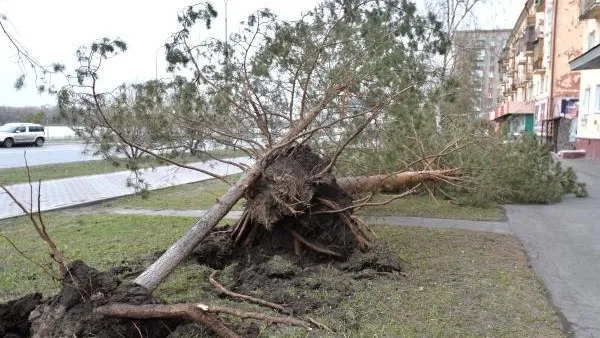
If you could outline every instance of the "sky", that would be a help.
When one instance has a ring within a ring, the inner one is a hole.
[[[100,87],[104,90],[115,87],[124,82],[140,82],[166,75],[163,46],[170,34],[178,30],[177,11],[199,1],[181,0],[158,1],[124,0],[104,0],[100,2],[85,0],[0,0],[0,14],[4,14],[8,20],[4,25],[12,35],[16,37],[41,64],[64,63],[71,71],[76,65],[75,52],[80,45],[88,45],[96,39],[104,37],[123,39],[128,45],[128,50],[125,54],[111,60],[102,67]],[[239,22],[245,20],[249,14],[260,8],[270,8],[283,20],[296,19],[303,12],[313,8],[320,0],[212,0],[213,5],[220,14],[208,35],[221,37],[225,36],[224,8],[227,1],[228,31],[233,32],[239,30]],[[53,96],[37,94],[32,76],[26,78],[26,87],[18,92],[14,87],[14,83],[20,72],[16,59],[16,52],[6,37],[0,33],[0,106],[31,106],[54,105],[56,100]],[[497,28],[512,28],[526,0],[488,0],[475,9],[478,28],[490,29]],[[422,3],[416,2],[421,9],[425,7]]]

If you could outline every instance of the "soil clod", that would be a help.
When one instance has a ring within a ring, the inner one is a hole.
[[[125,337],[139,337],[141,331],[144,337],[153,338],[164,338],[181,322],[162,320],[134,320],[104,317],[94,313],[95,308],[111,302],[125,302],[131,304],[149,304],[160,303],[144,288],[135,284],[122,282],[112,274],[101,272],[88,266],[81,261],[75,261],[68,266],[64,278],[63,286],[59,293],[42,304],[30,314],[31,328],[31,337],[49,338],[70,337],[97,337],[102,338]]]

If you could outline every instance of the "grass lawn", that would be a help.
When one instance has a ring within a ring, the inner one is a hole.
[[[58,212],[46,213],[45,222],[49,232],[68,259],[80,259],[97,268],[104,270],[127,261],[132,261],[146,257],[160,250],[164,250],[183,234],[197,218],[181,217],[132,216],[124,215],[74,215]],[[0,222],[0,254],[3,258],[0,262],[0,301],[25,293],[37,291],[47,294],[56,291],[58,286],[34,264],[15,252],[6,239],[7,237],[32,260],[48,267],[52,262],[44,243],[40,239],[27,219],[21,218]],[[224,219],[221,224],[235,221]]]
[[[30,166],[31,181],[55,179],[88,175],[108,173],[128,170],[122,166],[116,166],[104,160],[89,161],[65,163],[34,166]],[[0,185],[7,185],[20,183],[24,183],[28,181],[27,171],[24,167],[16,168],[0,169]],[[242,156],[247,156],[240,151],[220,150],[213,152],[213,156],[222,158]],[[206,157],[191,157],[187,156],[184,160],[187,162],[195,162],[209,159]]]
[[[365,207],[358,213],[366,216],[395,216],[418,217],[424,217],[481,221],[499,221],[505,219],[505,214],[503,209],[498,206],[491,206],[487,208],[454,204],[447,200],[440,199],[434,200],[430,197],[426,195],[414,195],[395,200],[386,205]],[[382,202],[388,200],[390,196],[382,194],[373,197],[372,202]]]
[[[217,180],[208,180],[201,182],[151,191],[145,199],[140,196],[129,196],[102,203],[101,207],[108,208],[113,207],[161,210],[168,209],[178,210],[201,209],[206,209],[212,206],[216,200],[227,190],[227,184]],[[365,216],[398,216],[429,217],[455,219],[494,221],[505,219],[504,210],[499,207],[484,208],[468,206],[458,206],[442,199],[435,201],[427,196],[409,196],[402,199],[395,200],[386,205],[369,207],[362,210],[358,214]],[[378,195],[373,198],[373,202],[386,201],[389,197],[385,195]],[[233,210],[241,210],[243,205],[240,201]],[[238,180],[240,174],[230,176],[232,181]]]
[[[547,300],[540,282],[529,268],[526,258],[517,239],[510,236],[465,231],[375,226],[375,232],[390,245],[391,249],[404,263],[407,276],[399,279],[383,278],[359,279],[348,277],[331,267],[324,265],[321,275],[301,276],[301,283],[284,291],[302,297],[310,297],[322,305],[309,310],[307,315],[337,331],[332,337],[566,337],[560,328],[559,320]],[[75,216],[50,212],[46,217],[50,233],[71,260],[79,258],[100,269],[132,262],[149,262],[156,251],[164,249],[194,221],[188,218],[166,217],[91,215]],[[3,259],[0,263],[0,301],[35,291],[41,291],[48,295],[55,291],[57,286],[50,278],[41,273],[39,268],[16,253],[5,240],[0,239],[0,249]],[[217,296],[208,282],[209,268],[187,261],[156,291],[156,295],[170,301],[203,301],[209,303],[233,305],[231,301]],[[11,238],[24,253],[36,261],[50,265],[50,260],[41,242],[23,218],[0,224],[0,233]],[[262,337],[306,337],[308,332],[303,329],[263,325]],[[226,269],[219,280],[226,285],[231,276],[231,269]],[[342,284],[352,295],[340,297],[337,286]],[[307,336],[328,336],[326,332],[314,331]],[[238,307],[257,308],[236,301]],[[339,300],[332,305],[330,299]]]

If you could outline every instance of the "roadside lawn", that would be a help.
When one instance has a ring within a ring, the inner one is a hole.
[[[561,330],[559,319],[548,302],[541,284],[528,266],[527,260],[517,239],[511,236],[455,230],[440,230],[406,227],[374,226],[374,229],[403,263],[406,276],[395,278],[380,276],[361,278],[341,272],[331,265],[322,265],[318,275],[294,277],[296,283],[282,291],[312,304],[304,313],[336,331],[332,334],[322,331],[313,331],[309,336],[350,337],[567,337]],[[49,231],[69,259],[82,259],[92,266],[104,270],[114,266],[130,266],[134,271],[149,264],[160,250],[164,250],[190,226],[194,219],[177,217],[86,215],[75,216],[62,213],[48,213],[45,218]],[[47,297],[57,290],[57,285],[34,264],[17,253],[4,238],[0,238],[0,302],[31,292],[40,291]],[[255,306],[219,297],[208,281],[211,269],[188,259],[154,294],[170,302],[199,301],[256,310]],[[32,260],[48,267],[51,261],[42,243],[24,218],[0,223],[0,234],[7,237]],[[309,333],[303,329],[281,326],[269,326],[259,323],[263,337],[305,337]],[[228,286],[234,269],[229,266],[218,276],[221,283]]]
[[[215,202],[227,189],[227,185],[219,180],[214,179],[200,182],[157,190],[149,192],[148,196],[143,197],[138,195],[124,197],[102,203],[98,208],[124,208],[162,210],[181,210],[206,209],[212,206]],[[460,206],[443,199],[434,200],[427,196],[408,196],[401,199],[397,199],[386,205],[366,207],[358,212],[360,216],[391,216],[424,217],[471,220],[478,221],[497,221],[505,219],[504,210],[498,206],[485,208],[468,206]],[[380,202],[390,199],[388,195],[381,194],[374,196],[372,202]],[[235,206],[232,210],[243,210],[243,199]],[[232,181],[238,180],[240,174],[230,176]]]
[[[128,170],[123,166],[117,166],[104,160],[88,161],[56,164],[33,166],[29,167],[32,183],[41,180],[46,180],[98,174],[109,173]],[[26,167],[19,168],[14,168],[0,169],[0,185],[8,185],[28,182],[28,177]],[[239,151],[222,150],[212,152],[214,157],[223,158],[245,156],[245,154]],[[209,160],[208,156],[198,157],[186,156],[185,158],[179,159],[188,163]],[[152,164],[147,165],[149,168]]]
[[[503,208],[499,206],[481,207],[453,204],[451,201],[440,198],[435,200],[427,195],[410,195],[403,198],[394,200],[388,204],[384,205],[366,207],[359,211],[359,215],[372,216],[394,216],[417,217],[433,218],[456,219],[479,221],[501,221],[506,219],[505,213]],[[380,194],[373,197],[372,202],[383,202],[390,199],[391,195]]]

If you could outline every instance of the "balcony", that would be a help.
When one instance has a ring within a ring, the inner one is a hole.
[[[535,62],[542,61],[544,56],[544,39],[540,37],[534,45],[533,54],[533,62]]]
[[[600,0],[581,0],[580,3],[580,19],[600,19]]]
[[[498,119],[506,116],[513,115],[526,115],[534,113],[534,104],[520,101],[514,101],[512,102],[507,102],[503,104],[496,110],[495,114],[494,119]]]
[[[524,32],[524,36],[525,50],[526,54],[530,55],[533,53],[534,49],[534,45],[538,38],[536,30],[534,25],[533,24],[529,25],[528,25]]]
[[[545,0],[535,0],[535,7],[537,12],[544,12],[545,10]]]

